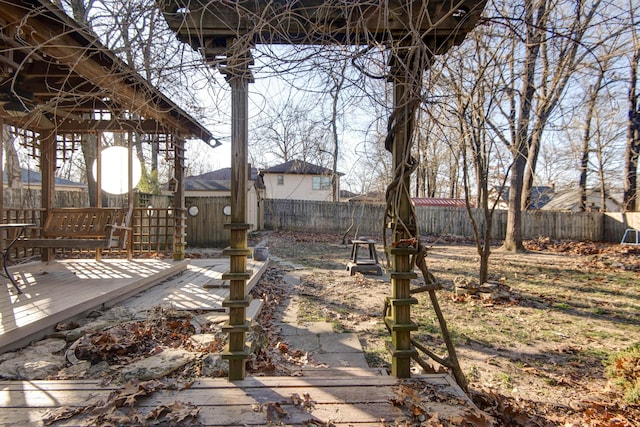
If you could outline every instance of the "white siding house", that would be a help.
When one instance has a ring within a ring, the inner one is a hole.
[[[265,188],[265,198],[272,199],[306,200],[321,201],[333,201],[331,181],[332,170],[324,167],[315,165],[299,160],[293,160],[282,164],[268,168],[261,172]],[[340,180],[341,172],[336,175],[338,195],[340,190]]]

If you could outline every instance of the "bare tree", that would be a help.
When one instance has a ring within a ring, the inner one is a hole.
[[[462,181],[468,216],[473,228],[477,251],[480,258],[479,267],[479,281],[484,284],[488,279],[493,223],[493,215],[499,200],[490,198],[490,190],[492,186],[502,188],[509,174],[510,163],[504,161],[503,146],[500,139],[496,137],[487,122],[491,116],[495,115],[498,105],[495,87],[499,85],[503,75],[501,69],[495,65],[501,63],[504,57],[510,54],[509,46],[504,44],[494,44],[497,34],[479,31],[470,35],[468,43],[456,50],[457,55],[443,62],[444,71],[441,80],[447,87],[450,93],[447,99],[453,99],[454,103],[441,103],[440,122],[446,126],[443,134],[448,135],[450,149],[461,154]]]
[[[605,165],[604,158],[607,145],[605,141],[611,134],[611,139],[617,137],[616,126],[610,125],[608,130],[603,122],[612,116],[606,100],[615,98],[615,93],[611,93],[612,87],[619,82],[613,77],[615,73],[612,68],[620,55],[619,48],[620,33],[614,28],[603,44],[594,49],[595,60],[592,66],[586,66],[584,72],[579,73],[584,86],[584,98],[581,104],[585,113],[577,115],[582,131],[579,166],[580,175],[578,184],[579,202],[580,211],[587,210],[588,175],[591,168],[590,153],[595,151],[597,159],[597,174],[602,198],[600,206],[602,210],[606,208],[606,196],[607,188],[605,176]]]
[[[504,249],[514,251],[522,250],[521,211],[529,206],[530,194],[543,135],[550,119],[561,101],[580,62],[588,52],[584,47],[586,35],[594,24],[594,20],[601,7],[601,0],[588,4],[579,1],[563,0],[525,0],[523,12],[519,15],[517,5],[504,14],[513,32],[506,41],[513,47],[512,58],[504,80],[506,97],[503,103],[501,117],[492,117],[487,123],[510,149],[513,157],[509,191],[509,211]],[[516,15],[519,19],[520,24],[513,20]]]
[[[3,125],[2,134],[2,148],[4,148],[4,156],[5,164],[4,170],[6,174],[6,182],[8,188],[15,188],[19,189],[22,188],[22,180],[21,167],[17,150],[14,145],[17,139],[10,130],[12,130],[10,126]]]
[[[623,203],[625,211],[631,211],[640,210],[640,197],[638,194],[638,168],[640,153],[640,84],[639,80],[640,56],[640,33],[633,5],[629,4],[629,10],[631,26],[631,45],[633,50],[629,59],[628,107],[628,132],[627,143],[625,153],[625,174]]]
[[[300,160],[312,163],[317,163],[328,145],[324,130],[324,126],[320,118],[314,116],[312,110],[298,102],[292,96],[279,101],[275,100],[268,103],[258,116],[254,125],[250,143],[253,153],[253,157],[256,164],[264,166],[275,160],[286,162],[292,160]]]

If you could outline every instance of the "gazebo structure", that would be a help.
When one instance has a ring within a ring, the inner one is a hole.
[[[87,168],[97,159],[96,191],[91,196],[92,206],[101,207],[101,170],[114,167],[100,162],[103,135],[107,135],[129,149],[127,187],[129,209],[134,208],[132,177],[133,166],[132,146],[134,140],[149,144],[174,167],[174,205],[171,210],[173,226],[173,256],[177,261],[184,258],[186,212],[184,202],[185,139],[200,139],[215,147],[211,133],[128,66],[98,40],[97,36],[71,19],[50,1],[29,0],[2,1],[0,9],[1,30],[0,43],[0,130],[22,138],[22,144],[39,163],[42,175],[41,211],[37,214],[18,213],[8,217],[0,193],[0,210],[3,214],[3,221],[34,222],[41,227],[55,202],[54,176],[57,167],[68,158],[70,153],[82,147]],[[42,250],[45,259],[48,251]]]
[[[249,327],[245,314],[249,301],[246,292],[246,284],[249,274],[246,270],[247,242],[246,190],[248,155],[248,87],[253,80],[251,48],[258,44],[336,44],[383,47],[388,53],[388,79],[393,85],[393,112],[389,120],[388,135],[385,144],[393,156],[394,179],[387,191],[387,227],[394,241],[387,248],[392,257],[391,294],[387,301],[390,311],[384,320],[392,335],[392,375],[402,378],[410,376],[410,362],[416,351],[411,342],[411,331],[418,327],[411,319],[410,307],[418,301],[411,296],[410,281],[417,276],[413,271],[415,260],[422,254],[417,239],[417,227],[409,194],[410,175],[417,165],[411,155],[415,111],[421,100],[422,76],[436,55],[441,54],[463,41],[467,34],[477,24],[485,0],[470,0],[427,2],[419,0],[359,1],[338,2],[318,0],[302,0],[271,2],[261,0],[232,2],[221,0],[160,0],[165,18],[180,40],[200,51],[207,63],[218,68],[226,77],[232,92],[232,164],[231,245],[225,252],[230,258],[230,271],[225,277],[230,280],[231,292],[225,304],[229,309],[229,321],[225,328],[229,334],[229,345],[224,355],[229,361],[229,379],[244,379],[248,350],[245,345],[245,334]]]

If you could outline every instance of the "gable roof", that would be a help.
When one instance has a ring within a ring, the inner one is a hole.
[[[572,189],[560,192],[546,205],[541,209],[546,210],[568,211],[575,212],[580,212],[580,195],[577,189]],[[601,210],[601,193],[599,189],[586,189],[587,205],[587,209],[594,210]],[[622,195],[615,193],[606,195],[606,211],[611,212],[618,212],[622,211],[622,203],[618,200],[622,200]]]
[[[198,191],[230,191],[231,187],[231,167],[220,169],[193,176],[188,176],[184,178],[185,190]],[[256,188],[264,188],[263,182],[256,168],[249,165],[249,181],[255,183]]]
[[[540,209],[548,203],[553,198],[555,194],[555,189],[551,186],[533,186],[531,190],[530,205],[530,209]],[[493,189],[498,193],[500,197],[504,202],[508,203],[509,197],[510,187],[506,186],[502,187],[497,186]]]
[[[290,174],[319,175],[330,175],[334,172],[330,169],[299,160],[293,160],[268,168],[263,171],[265,173]],[[337,174],[341,176],[345,174],[337,172]]]
[[[231,168],[229,167],[228,167],[204,173],[203,174],[185,177],[185,183],[191,180],[203,180],[226,181],[231,181]],[[249,180],[253,181],[257,180],[258,176],[258,172],[257,168],[249,166]]]
[[[219,180],[185,179],[185,191],[230,191],[230,180]]]
[[[30,170],[25,168],[21,168],[21,182],[25,184],[33,184],[42,185],[42,177],[41,172],[37,171]],[[85,187],[87,187],[87,184],[78,182],[71,181],[66,179],[55,177],[55,186]],[[2,171],[3,183],[7,184],[7,175],[5,171]]]

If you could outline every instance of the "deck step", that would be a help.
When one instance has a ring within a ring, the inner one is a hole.
[[[388,377],[389,375],[385,368],[370,368],[348,367],[343,368],[337,367],[324,368],[320,367],[321,368],[302,368],[299,372],[302,377],[325,378],[335,378],[356,377],[360,378],[365,377],[376,377],[383,376]]]
[[[261,310],[265,302],[261,299],[252,299],[249,306],[247,309],[246,316],[247,319],[250,323],[254,321],[260,313]]]
[[[198,409],[198,422],[204,425],[217,426],[231,426],[244,425],[259,426],[280,424],[293,425],[329,425],[381,426],[381,420],[388,422],[406,417],[406,413],[395,402],[401,401],[402,396],[396,392],[399,380],[389,376],[365,376],[361,377],[342,375],[334,378],[314,377],[248,377],[243,380],[230,382],[225,378],[212,378],[197,380],[189,388],[156,391],[150,397],[135,399],[135,411],[144,414],[150,413],[160,405],[169,406],[179,402],[188,402]],[[3,409],[2,420],[6,425],[19,425],[42,426],[44,414],[61,407],[80,408],[91,405],[98,406],[109,400],[109,394],[123,389],[122,385],[85,380],[67,381],[0,381],[3,393],[0,397],[0,405]],[[440,419],[461,420],[471,412],[478,416],[482,415],[448,375],[435,374],[418,377],[439,394],[446,393],[457,398],[429,402],[429,413],[439,414]],[[61,421],[55,425],[83,425],[92,412],[88,411],[67,420]],[[273,410],[274,406],[286,413],[286,417],[279,418]],[[311,407],[300,405],[300,398],[309,398]]]

